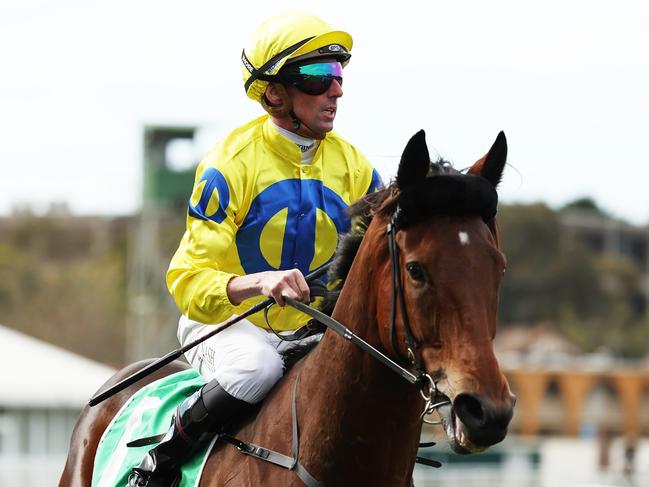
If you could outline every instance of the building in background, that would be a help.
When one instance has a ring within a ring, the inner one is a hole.
[[[599,253],[625,257],[639,270],[642,276],[640,289],[634,298],[634,307],[637,315],[644,315],[649,312],[649,226],[640,226],[632,225],[621,220],[612,218],[598,211],[576,208],[570,208],[562,212],[561,222],[568,235],[579,240],[592,250]]]
[[[0,361],[0,486],[39,487],[56,485],[63,469],[69,446],[72,429],[82,409],[92,395],[116,370],[0,325],[0,342],[3,348]]]

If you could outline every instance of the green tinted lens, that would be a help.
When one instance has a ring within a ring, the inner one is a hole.
[[[335,78],[342,85],[342,65],[336,61],[302,65],[294,67],[290,67],[285,71],[284,76],[286,82],[303,92],[310,95],[319,95],[325,93],[330,87]]]

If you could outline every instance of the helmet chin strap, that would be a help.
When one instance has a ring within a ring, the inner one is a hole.
[[[293,105],[284,85],[278,84],[275,85],[281,101],[278,105],[272,105],[264,94],[260,102],[265,111],[275,118],[282,119],[287,119],[291,121],[293,128],[293,132],[304,137],[319,140],[324,140],[326,133],[319,133],[314,131],[298,118],[293,109]]]
[[[320,140],[324,139],[326,134],[322,133],[317,133],[314,131],[298,118],[292,109],[288,112],[293,124],[294,132],[304,137],[314,139]]]

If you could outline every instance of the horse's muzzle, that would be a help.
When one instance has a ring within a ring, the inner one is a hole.
[[[513,415],[513,410],[516,398],[512,395],[500,404],[496,406],[487,398],[468,393],[461,393],[454,398],[453,405],[453,411],[461,423],[466,444],[462,445],[468,452],[482,450],[503,440],[507,433],[507,429]]]

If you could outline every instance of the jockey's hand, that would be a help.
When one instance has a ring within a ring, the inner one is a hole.
[[[266,271],[242,276],[238,276],[230,280],[227,287],[228,296],[230,300],[234,305],[238,305],[244,300],[254,296],[261,295],[272,297],[281,307],[285,306],[284,296],[308,303],[310,300],[310,293],[308,285],[302,273],[297,269],[292,269],[283,271]]]

